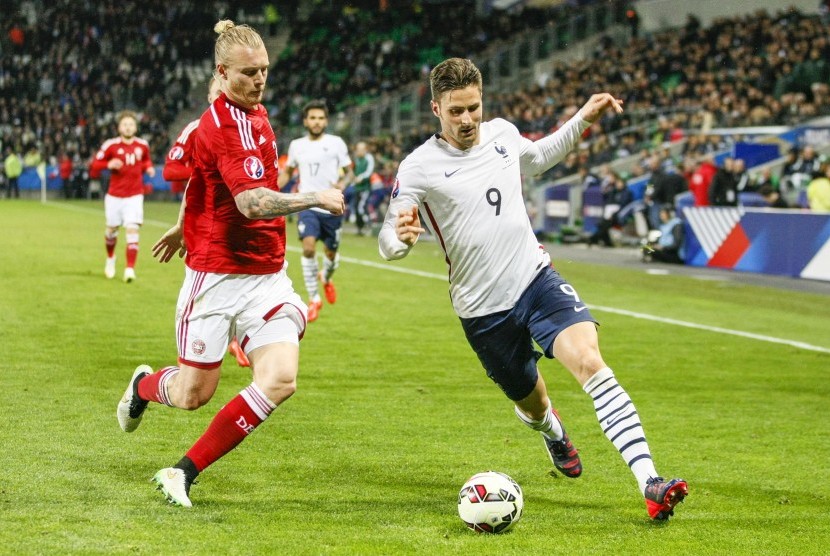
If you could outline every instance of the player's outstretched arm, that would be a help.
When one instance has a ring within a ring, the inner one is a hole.
[[[584,106],[580,110],[582,118],[592,124],[598,120],[607,109],[612,109],[618,114],[623,114],[623,109],[622,105],[624,101],[616,98],[612,95],[608,93],[599,93],[591,96]]]
[[[250,219],[270,219],[298,212],[312,208],[322,208],[336,215],[344,214],[345,206],[343,194],[339,189],[331,189],[308,193],[280,193],[264,187],[244,191],[234,197],[238,208],[243,215]]]

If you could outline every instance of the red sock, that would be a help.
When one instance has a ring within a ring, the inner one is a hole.
[[[134,268],[137,257],[139,246],[137,242],[133,243],[128,243],[126,249],[126,266],[129,268]]]
[[[139,381],[138,386],[138,394],[141,399],[164,404],[173,407],[168,395],[167,388],[168,381],[179,372],[179,367],[175,366],[170,366],[161,369],[155,373],[146,376]]]
[[[222,408],[216,415],[207,429],[186,454],[200,472],[234,448],[240,443],[260,424],[264,421],[276,407],[261,391],[256,385],[251,384]]]
[[[110,236],[105,234],[105,243],[107,255],[108,258],[113,258],[117,241],[117,236]]]

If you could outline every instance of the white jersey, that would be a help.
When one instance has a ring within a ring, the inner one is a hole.
[[[578,143],[581,133],[591,125],[578,114],[553,134],[535,142],[521,136],[514,125],[500,118],[480,124],[480,143],[466,151],[456,149],[438,136],[433,136],[404,159],[400,166],[385,220],[379,236],[380,255],[389,260],[403,258],[411,248],[397,238],[395,226],[399,211],[418,205],[421,215],[443,249],[449,269],[450,295],[456,313],[463,318],[483,316],[512,308],[522,293],[541,269],[550,264],[550,258],[534,235],[523,198],[521,173],[536,175],[556,164]]]
[[[320,191],[332,188],[341,177],[340,173],[341,169],[349,167],[352,163],[345,142],[337,135],[322,134],[318,139],[313,141],[307,136],[293,140],[289,143],[287,166],[299,169],[299,183],[298,192],[304,193]],[[319,212],[328,213],[328,211],[318,208],[311,209]]]

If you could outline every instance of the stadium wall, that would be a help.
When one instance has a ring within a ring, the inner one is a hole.
[[[714,19],[751,13],[763,9],[772,14],[792,6],[805,13],[818,13],[818,0],[734,0],[730,1],[722,0],[697,0],[693,3],[683,0],[641,0],[636,4],[640,19],[640,25],[643,30],[652,32],[682,26],[686,21],[687,16],[692,13],[699,19],[704,27],[709,26]]]

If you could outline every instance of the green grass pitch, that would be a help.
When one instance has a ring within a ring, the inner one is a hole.
[[[599,309],[608,307],[830,348],[830,303],[826,296],[558,261],[555,245],[550,249],[560,271],[573,284],[601,322],[600,339],[604,357],[637,404],[659,472],[688,480],[691,494],[667,524],[651,524],[631,473],[598,427],[590,400],[556,361],[542,360],[540,368],[586,468],[579,480],[553,477],[540,438],[518,422],[508,401],[487,378],[466,342],[448,299],[443,257],[434,243],[423,241],[404,262],[386,263],[378,257],[375,240],[344,234],[336,306],[326,305],[302,342],[299,391],[241,446],[204,472],[191,492],[194,509],[170,507],[148,481],[157,470],[177,462],[222,405],[250,382],[250,373],[228,356],[218,391],[209,405],[193,413],[152,405],[138,431],[128,435],[119,430],[114,410],[133,369],[143,362],[156,368],[175,362],[173,317],[184,268],[178,259],[164,266],[152,260],[150,246],[175,219],[176,204],[148,202],[135,283],[105,280],[102,202],[0,203],[0,471],[0,554],[41,554],[826,554],[830,537],[830,353],[637,318]],[[473,473],[492,469],[510,474],[525,490],[525,513],[513,532],[498,536],[479,536],[464,528],[455,511],[457,490]],[[295,226],[289,224],[289,273],[303,296]],[[123,232],[118,245],[119,278],[125,261]]]

